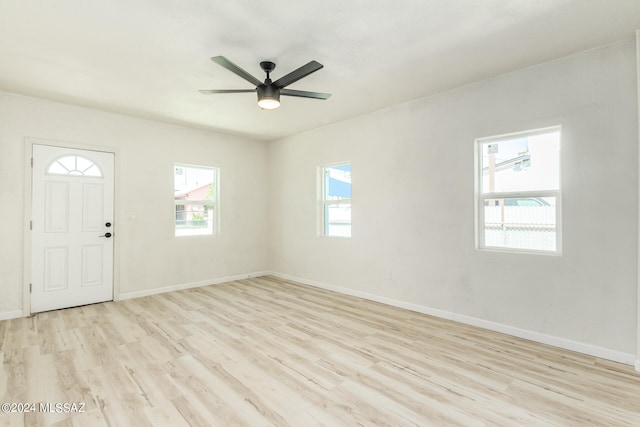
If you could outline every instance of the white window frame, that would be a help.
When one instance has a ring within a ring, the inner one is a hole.
[[[176,201],[174,193],[173,206],[173,220],[172,220],[175,238],[191,237],[216,236],[220,234],[220,169],[213,166],[182,163],[177,162],[173,164],[175,175],[175,169],[179,167],[186,168],[191,168],[209,170],[213,171],[213,199],[204,201],[196,200],[191,201],[187,200],[181,201]],[[176,225],[176,212],[179,205],[185,206],[189,205],[196,206],[206,206],[213,211],[212,216],[212,223],[211,232],[201,233],[190,233],[180,232]],[[175,188],[175,181],[171,183]]]
[[[560,145],[560,151],[559,156],[561,156],[562,138],[562,130],[560,125],[550,127],[495,136],[475,139],[475,151],[474,155],[475,173],[475,237],[476,249],[489,251],[551,255],[562,255],[562,206],[561,191],[562,187],[561,178],[561,158],[559,158],[559,190],[543,190],[527,191],[483,193],[482,148],[485,144],[497,143],[515,139],[519,137],[540,135],[555,132],[559,133]],[[484,216],[485,212],[484,205],[486,200],[516,198],[526,198],[530,197],[556,197],[556,205],[555,217],[556,223],[556,250],[541,250],[505,247],[499,246],[489,246],[485,244]]]
[[[353,231],[352,227],[353,225],[352,218],[350,225],[350,236],[341,236],[328,234],[328,219],[326,216],[327,208],[330,206],[339,207],[343,205],[351,205],[350,209],[352,213],[352,196],[350,199],[334,200],[325,200],[326,188],[325,169],[348,165],[353,168],[351,160],[324,165],[317,168],[318,172],[318,236],[323,237],[342,239],[350,239]]]

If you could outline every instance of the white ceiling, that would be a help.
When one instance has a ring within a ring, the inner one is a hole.
[[[640,0],[330,0],[316,1],[286,0],[0,0],[0,89],[125,114],[244,135],[267,140],[282,137],[459,86],[485,78],[633,36],[640,27]],[[209,95],[198,94],[198,89],[252,89],[249,83],[208,59],[222,54],[261,80],[265,79],[258,62],[269,59],[277,64],[273,80],[314,59],[326,66],[288,88],[333,93],[329,101],[282,97],[282,107],[273,111],[260,111],[253,93]]]

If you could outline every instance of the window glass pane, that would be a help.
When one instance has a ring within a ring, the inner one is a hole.
[[[175,236],[212,234],[216,233],[215,226],[215,197],[216,176],[215,169],[195,166],[176,165],[174,169],[175,228]]]
[[[93,161],[81,156],[64,156],[57,159],[49,165],[47,172],[48,174],[61,175],[82,176],[101,177],[102,175],[101,171],[97,165]]]
[[[99,168],[94,164],[84,171],[84,175],[87,176],[101,176],[101,172]]]
[[[343,205],[325,205],[325,218],[324,233],[326,236],[347,237],[351,236],[351,204],[345,204]]]
[[[560,135],[559,130],[547,133],[519,136],[512,139],[481,143],[482,165],[482,193],[530,191],[541,190],[558,190],[560,181],[559,172],[559,161]]]
[[[66,157],[59,158],[58,161],[63,167],[69,171],[73,171],[76,170],[75,162],[76,156],[64,156]]]
[[[49,167],[47,171],[48,174],[62,175],[66,175],[70,172],[64,166],[57,161],[54,161]]]
[[[324,201],[351,199],[351,164],[345,165],[326,167],[324,169]]]
[[[76,169],[81,172],[83,172],[93,166],[93,162],[86,158],[77,155],[76,160]]]
[[[484,205],[484,238],[486,247],[493,247],[551,251],[556,251],[556,197],[524,197],[522,198],[486,199]]]

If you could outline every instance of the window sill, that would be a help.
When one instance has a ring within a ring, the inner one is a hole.
[[[476,251],[483,252],[488,252],[509,254],[530,255],[540,255],[545,256],[560,257],[563,255],[561,251],[549,251],[537,250],[525,249],[513,248],[491,247],[476,247]]]

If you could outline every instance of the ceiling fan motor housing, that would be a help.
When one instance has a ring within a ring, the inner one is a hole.
[[[257,90],[258,100],[265,99],[265,98],[272,99],[279,101],[280,99],[280,91],[278,87],[273,84],[270,79],[267,79],[264,84],[257,86]]]

